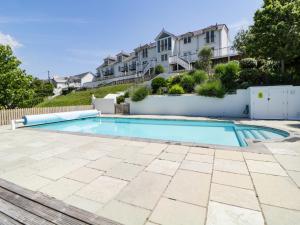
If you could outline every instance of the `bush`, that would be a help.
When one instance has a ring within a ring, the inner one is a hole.
[[[206,72],[202,70],[197,70],[190,72],[190,75],[193,77],[195,85],[196,84],[200,84],[207,80],[208,78],[208,76]]]
[[[251,85],[255,85],[260,84],[261,78],[259,71],[257,68],[246,68],[241,71],[239,75],[242,82],[246,82],[250,84]]]
[[[245,58],[240,61],[240,65],[241,69],[247,69],[256,68],[257,66],[257,60],[253,58]]]
[[[167,81],[162,77],[157,77],[153,79],[151,83],[151,85],[153,93],[156,93],[158,89],[162,87],[166,87],[167,85]]]
[[[140,87],[139,87],[134,90],[133,91],[131,98],[131,100],[135,102],[140,101],[147,97],[149,93],[149,89],[147,87],[143,86],[142,86]]]
[[[124,95],[120,95],[122,96],[119,96],[116,98],[117,102],[117,104],[121,104],[121,103],[125,102],[125,98]]]
[[[180,85],[176,84],[172,86],[169,90],[169,94],[180,94],[178,95],[183,94],[184,94],[184,90]]]
[[[196,91],[199,95],[213,97],[223,98],[225,94],[225,89],[224,89],[220,80],[211,80],[213,81],[209,81],[200,85],[196,86]]]
[[[192,76],[188,75],[184,75],[181,80],[180,83],[181,87],[183,88],[186,93],[191,93],[194,89],[194,80]]]
[[[164,73],[165,70],[163,66],[159,64],[160,65],[155,66],[155,67],[154,71],[156,75],[163,73]]]
[[[226,90],[231,90],[236,89],[237,85],[237,81],[239,76],[239,72],[240,70],[239,63],[236,61],[232,61],[226,64],[220,64],[215,67],[215,72],[216,78],[220,79]]]
[[[129,91],[126,91],[124,94],[124,98],[129,98]]]

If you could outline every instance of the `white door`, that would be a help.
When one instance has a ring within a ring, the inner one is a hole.
[[[288,115],[287,112],[288,92],[287,86],[277,86],[272,87],[255,87],[251,88],[251,118],[256,119],[287,119]]]

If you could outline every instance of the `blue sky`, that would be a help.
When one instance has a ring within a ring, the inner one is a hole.
[[[113,55],[121,50],[130,51],[139,45],[153,41],[155,37],[163,28],[172,33],[179,34],[198,29],[217,23],[224,23],[228,25],[232,37],[241,28],[251,24],[254,12],[261,6],[263,0],[218,0],[212,1],[188,0],[79,0],[0,0],[0,43],[9,43],[14,49],[15,53],[23,62],[22,67],[30,74],[43,78],[47,78],[47,70],[50,70],[51,75],[58,75],[65,76],[88,71],[95,72],[95,68],[102,63],[102,59],[107,55]]]

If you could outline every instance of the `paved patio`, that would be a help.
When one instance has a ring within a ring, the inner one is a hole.
[[[127,225],[273,225],[296,225],[300,223],[300,141],[295,140],[290,142],[266,143],[269,154],[260,154],[251,152],[215,149],[126,140],[95,137],[47,132],[42,132],[37,130],[21,129],[11,131],[3,126],[0,130],[0,177],[28,189],[41,192],[88,211]],[[278,127],[299,132],[299,122],[276,121],[258,122],[245,121],[245,123],[272,124]]]

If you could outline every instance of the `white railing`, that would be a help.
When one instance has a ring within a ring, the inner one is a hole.
[[[190,70],[191,68],[191,67],[190,63],[189,63],[183,59],[177,56],[170,56],[169,59],[169,64],[178,64],[180,65],[187,70]]]
[[[142,73],[143,77],[152,67],[152,64],[148,62],[145,68],[143,69]]]

